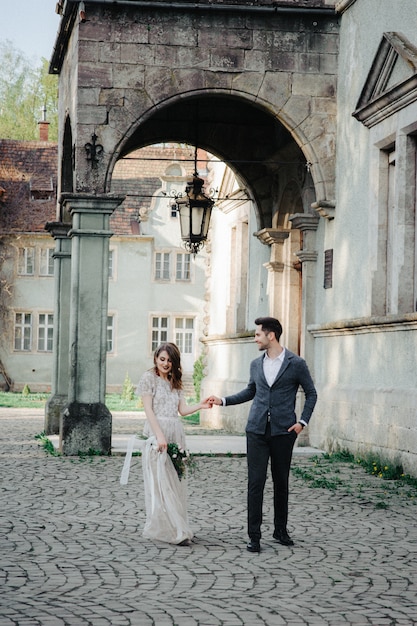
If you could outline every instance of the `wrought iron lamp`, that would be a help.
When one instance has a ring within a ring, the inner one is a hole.
[[[185,195],[177,198],[176,203],[180,218],[181,237],[185,248],[195,256],[204,245],[207,238],[211,215],[212,208],[214,204],[214,200],[205,195],[203,191],[204,180],[198,176],[197,167],[197,148],[196,146],[194,159],[195,163],[195,170],[192,179],[187,182],[185,190]]]

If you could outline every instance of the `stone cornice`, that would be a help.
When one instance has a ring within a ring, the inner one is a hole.
[[[205,344],[225,344],[248,343],[252,343],[253,341],[255,330],[251,331],[233,334],[213,335],[200,338],[200,341]]]
[[[382,121],[387,117],[398,111],[417,100],[417,74],[400,85],[396,86],[373,101],[354,112],[353,116],[360,121],[367,127],[371,127]]]
[[[385,32],[383,36],[355,110],[352,115],[367,127],[371,127],[417,100],[417,48],[400,33],[394,32]],[[390,87],[389,82],[396,63],[401,62],[409,68],[410,76],[404,80]]]
[[[316,338],[345,335],[374,333],[377,332],[396,332],[413,330],[417,330],[417,313],[411,313],[410,314],[383,316],[372,316],[347,320],[341,320],[321,325],[312,325],[308,326],[308,331]]]

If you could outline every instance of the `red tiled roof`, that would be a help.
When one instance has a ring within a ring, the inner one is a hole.
[[[56,220],[56,187],[58,150],[57,143],[34,141],[0,140],[0,233],[37,232],[43,232],[46,222]]]
[[[17,233],[44,232],[45,224],[56,220],[56,202],[58,149],[56,143],[32,141],[0,140],[0,234]],[[116,235],[125,235],[140,234],[138,218],[139,210],[151,206],[152,197],[162,186],[161,177],[165,176],[171,163],[180,163],[187,176],[194,171],[193,148],[182,146],[167,146],[150,146],[134,152],[117,163],[113,175],[111,192],[126,195],[126,199],[110,218],[111,228]],[[205,169],[206,152],[200,149],[198,168]]]

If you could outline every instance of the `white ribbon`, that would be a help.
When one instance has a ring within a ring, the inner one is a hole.
[[[120,484],[125,486],[128,482],[128,480],[130,469],[132,455],[134,444],[137,435],[133,435],[128,441],[125,459],[120,479]]]

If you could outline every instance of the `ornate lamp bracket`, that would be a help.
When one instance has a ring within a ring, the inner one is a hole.
[[[95,132],[91,137],[92,141],[85,144],[86,155],[87,161],[90,161],[92,168],[96,167],[99,161],[99,158],[103,152],[104,149],[102,145],[96,143],[98,138]]]

